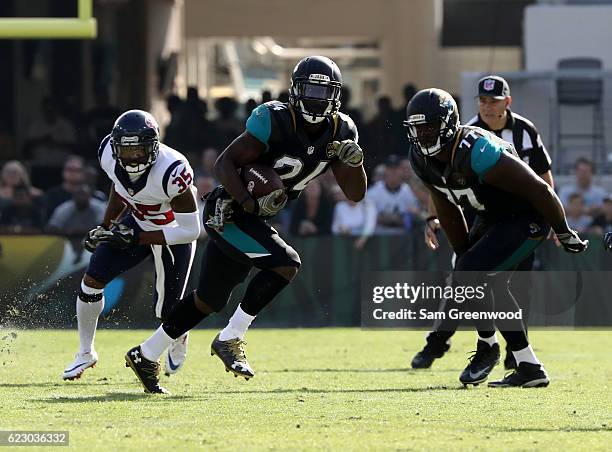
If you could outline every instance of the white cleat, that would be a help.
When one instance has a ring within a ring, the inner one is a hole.
[[[165,366],[165,375],[169,376],[178,372],[183,365],[186,359],[188,342],[188,332],[187,332],[175,340],[169,347],[166,355]]]
[[[74,360],[66,367],[63,373],[63,380],[73,380],[81,378],[82,374],[86,369],[95,367],[98,360],[98,356],[96,352],[92,350],[90,353],[77,353]]]

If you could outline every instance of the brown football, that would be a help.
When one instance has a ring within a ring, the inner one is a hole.
[[[273,168],[262,164],[253,164],[242,167],[242,179],[248,192],[256,199],[266,195],[278,189],[284,188],[284,185],[280,177]]]

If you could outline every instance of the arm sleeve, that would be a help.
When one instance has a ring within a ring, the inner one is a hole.
[[[264,144],[267,150],[269,146],[269,141],[272,129],[270,109],[264,104],[254,109],[251,114],[246,123],[246,131]]]
[[[167,244],[170,245],[190,243],[199,237],[201,230],[201,225],[199,212],[197,211],[185,213],[174,213],[175,220],[179,226],[176,227],[163,229],[163,233]]]

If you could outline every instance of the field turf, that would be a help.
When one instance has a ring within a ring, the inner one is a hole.
[[[61,381],[62,367],[71,361],[77,346],[77,331],[16,331],[0,330],[0,430],[69,430],[71,448],[83,451],[136,450],[314,450],[608,450],[612,441],[612,335],[610,331],[533,331],[530,336],[551,377],[552,383],[547,389],[497,389],[482,387],[463,389],[457,379],[475,342],[474,334],[465,331],[455,336],[451,351],[429,371],[409,370],[410,357],[423,345],[423,332],[363,331],[358,329],[253,330],[248,333],[247,355],[257,374],[248,382],[225,372],[218,358],[209,356],[209,344],[217,332],[203,329],[192,333],[188,360],[182,372],[162,382],[173,394],[169,396],[145,395],[132,372],[124,366],[123,353],[146,337],[147,331],[99,330],[96,343],[101,362],[74,383]],[[504,372],[500,365],[492,377],[501,377]]]

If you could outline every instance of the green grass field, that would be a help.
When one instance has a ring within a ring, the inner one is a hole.
[[[340,450],[404,450],[427,449],[450,450],[548,450],[557,449],[608,450],[612,441],[612,336],[609,331],[534,331],[530,336],[553,381],[547,389],[491,389],[481,386],[463,390],[457,378],[466,361],[467,353],[474,348],[474,335],[465,331],[454,338],[452,350],[429,371],[410,371],[409,360],[423,342],[423,332],[363,331],[358,329],[254,330],[248,334],[247,354],[258,375],[252,380],[237,379],[225,372],[219,360],[209,355],[209,345],[216,332],[207,329],[192,333],[189,357],[183,371],[170,379],[164,378],[164,385],[172,392],[171,396],[145,395],[131,371],[124,367],[123,352],[146,337],[147,331],[100,331],[96,340],[101,362],[80,380],[65,383],[59,378],[64,365],[70,361],[77,345],[77,331],[18,331],[14,340],[1,330],[3,351],[0,355],[0,430],[70,430],[70,447],[82,450],[248,450]],[[493,377],[503,376],[503,368],[497,368]]]

